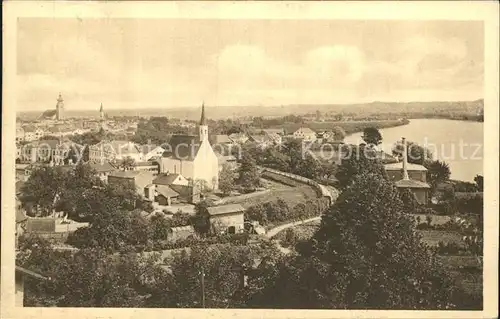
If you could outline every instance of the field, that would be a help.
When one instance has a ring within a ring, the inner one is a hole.
[[[232,201],[232,203],[237,203],[242,205],[245,209],[260,203],[270,202],[278,200],[280,198],[284,200],[290,207],[292,207],[299,203],[304,203],[308,200],[313,200],[317,198],[317,193],[312,187],[289,180],[286,185],[272,180],[262,179],[265,188],[271,191],[261,195],[239,201]],[[292,184],[297,186],[293,187]]]
[[[464,244],[462,240],[462,235],[456,232],[447,231],[425,230],[421,230],[417,232],[419,232],[422,237],[423,242],[430,246],[437,246],[440,241],[446,244],[453,243],[463,246]]]

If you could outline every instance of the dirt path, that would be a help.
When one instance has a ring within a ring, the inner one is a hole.
[[[308,223],[314,221],[320,220],[322,216],[318,216],[312,218],[306,219],[302,221],[298,221],[285,224],[278,226],[267,231],[265,235],[267,238],[271,238],[278,234],[280,232],[288,228]]]

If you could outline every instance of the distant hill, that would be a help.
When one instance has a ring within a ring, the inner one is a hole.
[[[235,117],[256,116],[270,117],[291,114],[301,115],[318,111],[325,113],[362,114],[407,113],[466,113],[475,114],[484,108],[484,103],[483,99],[472,101],[456,101],[452,102],[448,101],[424,102],[378,102],[351,104],[304,104],[277,106],[221,106],[213,107],[207,106],[206,109],[208,116],[213,119],[218,119]],[[158,108],[124,109],[111,109],[107,110],[108,116],[138,116],[143,117],[160,116],[164,116],[176,118],[196,120],[200,115],[200,106],[196,107]],[[66,109],[65,114],[66,117],[98,117],[98,112],[93,110],[87,111]],[[43,112],[20,112],[18,116],[25,119],[36,119]]]

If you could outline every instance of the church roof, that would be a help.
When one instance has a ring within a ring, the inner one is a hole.
[[[39,117],[39,119],[55,119],[56,115],[56,110],[45,110]]]
[[[169,141],[164,153],[164,157],[171,157],[175,159],[193,161],[197,155],[201,144],[200,140],[198,136],[190,135],[172,135]]]

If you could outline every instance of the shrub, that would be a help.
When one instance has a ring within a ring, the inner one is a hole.
[[[298,235],[296,233],[293,228],[289,228],[285,230],[284,238],[281,243],[283,247],[292,247],[296,245],[298,243],[299,239]]]

